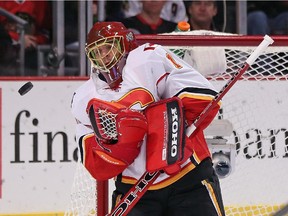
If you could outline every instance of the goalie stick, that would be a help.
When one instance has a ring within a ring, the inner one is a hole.
[[[251,54],[247,59],[244,64],[234,75],[219,92],[214,98],[200,114],[197,118],[186,130],[186,134],[189,138],[196,129],[203,121],[207,117],[209,113],[225,95],[255,61],[267,48],[271,44],[275,41],[267,35],[265,35],[262,41]],[[127,215],[140,199],[145,193],[152,184],[157,178],[161,172],[160,170],[152,173],[145,172],[141,177],[125,195],[116,206],[112,210],[110,214],[107,214],[107,216],[118,216]]]
[[[275,213],[274,212],[273,216],[283,216],[287,215],[288,211],[288,204],[285,205],[285,206]]]

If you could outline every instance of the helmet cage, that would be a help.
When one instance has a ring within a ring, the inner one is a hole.
[[[114,35],[116,36],[113,36],[102,38],[92,43],[87,45],[85,49],[87,55],[94,67],[102,72],[107,73],[109,73],[111,68],[112,68],[118,63],[125,53],[125,49],[123,36],[118,35]]]

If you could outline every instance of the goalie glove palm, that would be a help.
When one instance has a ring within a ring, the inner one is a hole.
[[[116,118],[118,135],[118,139],[116,144],[112,145],[107,145],[111,151],[116,158],[121,158],[129,166],[139,154],[143,139],[147,131],[147,124],[145,116],[141,113],[137,111],[133,111],[128,109],[124,109],[119,112]]]

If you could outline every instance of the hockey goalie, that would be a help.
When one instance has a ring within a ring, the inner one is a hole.
[[[138,46],[137,42],[133,33],[125,28],[121,22],[96,22],[88,34],[85,50],[92,65],[90,79],[77,89],[74,93],[72,103],[72,112],[77,122],[77,140],[82,163],[93,177],[98,180],[106,180],[114,177],[116,189],[113,193],[112,202],[113,208],[145,172],[161,171],[160,175],[149,188],[128,215],[171,216],[182,215],[208,216],[225,215],[221,195],[221,191],[218,178],[213,169],[211,156],[202,131],[210,124],[219,110],[220,104],[217,104],[190,138],[185,135],[185,129],[194,121],[210,102],[217,93],[209,81],[191,66],[171,52],[159,45],[149,43]]]

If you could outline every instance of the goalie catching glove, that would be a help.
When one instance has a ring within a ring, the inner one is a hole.
[[[145,117],[141,112],[130,110],[118,103],[112,102],[108,102],[97,99],[91,99],[87,107],[87,112],[89,116],[94,133],[94,135],[89,135],[84,139],[82,141],[82,147],[85,154],[83,160],[83,164],[94,178],[98,180],[106,180],[116,176],[129,166],[135,159],[138,156],[143,139],[147,131],[147,122]]]

